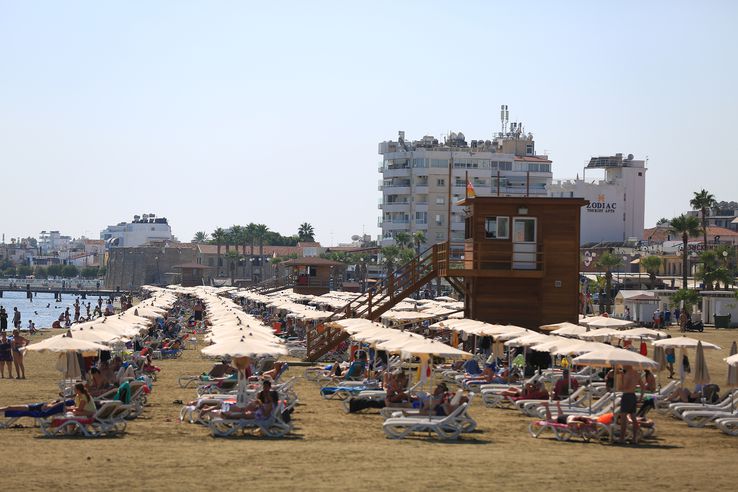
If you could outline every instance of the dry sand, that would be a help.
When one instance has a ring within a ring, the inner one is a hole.
[[[321,399],[316,385],[301,379],[296,388],[302,403],[295,409],[295,433],[287,439],[212,439],[205,427],[177,422],[180,406],[172,401],[192,399],[195,390],[179,388],[176,381],[181,373],[199,373],[211,367],[196,351],[188,350],[179,360],[160,361],[162,371],[143,417],[130,423],[125,437],[92,439],[69,438],[42,439],[38,428],[0,430],[0,451],[3,461],[2,490],[68,489],[73,490],[126,489],[182,490],[243,488],[301,490],[439,490],[502,487],[511,490],[542,488],[558,490],[690,490],[734,490],[738,481],[738,438],[727,436],[712,428],[690,429],[682,422],[651,412],[657,424],[656,438],[638,447],[555,441],[549,438],[532,439],[526,431],[529,419],[513,411],[473,406],[470,413],[479,422],[479,430],[456,443],[443,443],[424,437],[399,441],[385,439],[378,414],[347,415],[338,402]],[[28,381],[0,380],[0,405],[54,399],[58,374],[54,368],[54,354],[30,354],[27,358]],[[703,335],[689,334],[722,345],[723,351],[707,351],[713,381],[724,387],[727,365],[722,361],[738,331],[708,329]],[[292,368],[287,375],[302,375],[302,368]]]

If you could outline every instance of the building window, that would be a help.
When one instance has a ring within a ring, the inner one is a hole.
[[[437,186],[444,186],[445,184],[445,179],[437,179]]]
[[[442,225],[443,221],[442,220],[442,215],[436,213],[435,220],[436,225]]]
[[[500,171],[511,171],[512,169],[512,162],[499,162],[498,165]]]
[[[514,221],[514,229],[513,233],[515,242],[526,242],[530,243],[536,241],[536,219],[532,218],[516,218]]]
[[[441,197],[437,197],[435,201],[436,204],[439,205],[443,205],[445,203],[445,199]]]
[[[490,239],[509,239],[509,217],[485,217],[485,238]]]

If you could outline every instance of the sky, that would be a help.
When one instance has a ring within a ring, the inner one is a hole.
[[[576,177],[591,156],[622,153],[648,159],[646,226],[686,211],[692,192],[704,188],[721,200],[736,200],[737,155],[730,146],[738,125],[738,1],[562,1],[552,2],[396,1],[348,2],[146,1],[108,2],[0,0],[0,232],[8,238],[32,236],[50,228],[74,236],[97,237],[103,228],[147,212],[168,218],[177,238],[188,242],[197,231],[257,221],[283,234],[295,234],[300,223],[310,222],[324,246],[348,241],[356,233],[378,234],[378,144],[404,130],[409,140],[461,130],[469,139],[488,139],[499,130],[499,105],[508,104],[511,121],[522,121],[535,136],[537,151],[550,154],[555,179]]]

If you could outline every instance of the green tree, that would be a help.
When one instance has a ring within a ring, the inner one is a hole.
[[[106,274],[107,270],[106,266],[100,266],[98,270],[98,276],[100,277],[104,277]]]
[[[221,252],[221,247],[225,240],[226,233],[223,229],[219,227],[211,233],[212,241],[216,244],[217,248],[217,276],[220,276],[222,272],[221,269],[222,265]]]
[[[418,231],[412,234],[412,241],[415,246],[416,254],[419,257],[421,253],[421,249],[422,245],[426,243],[427,239],[423,231]]]
[[[263,268],[264,258],[263,251],[264,243],[266,236],[269,231],[268,227],[264,224],[258,224],[255,226],[254,233],[256,238],[259,244],[259,265],[260,281],[264,280],[263,275]]]
[[[52,264],[47,267],[47,273],[49,277],[58,277],[62,276],[62,272],[63,268],[62,265],[58,264]]]
[[[306,222],[300,225],[298,229],[298,237],[300,241],[305,242],[314,242],[314,229],[312,225]]]
[[[32,267],[27,265],[18,265],[16,268],[16,272],[18,277],[23,278],[31,275],[33,271]]]
[[[671,231],[682,236],[682,278],[683,282],[682,287],[686,289],[688,286],[687,281],[689,268],[688,263],[689,249],[688,247],[689,237],[697,237],[699,234],[699,222],[697,218],[690,215],[683,214],[670,220],[671,226]]]
[[[649,275],[652,290],[656,288],[657,275],[661,268],[662,262],[661,257],[654,255],[643,257],[640,260],[640,264],[643,268]]]
[[[601,254],[597,260],[598,267],[605,270],[606,287],[605,288],[605,309],[609,314],[612,304],[612,271],[622,265],[622,258],[619,256],[608,251]],[[602,300],[599,301],[602,305]]]
[[[396,245],[390,245],[381,248],[382,262],[384,264],[387,278],[390,276],[395,269],[396,261],[397,263],[400,253],[400,248]]]
[[[207,242],[208,240],[208,235],[206,232],[202,231],[197,231],[199,232],[196,232],[192,240],[193,243],[199,244],[203,244]]]
[[[81,269],[81,276],[86,279],[90,279],[98,277],[99,273],[99,268],[95,266],[88,266]]]
[[[709,211],[717,205],[714,195],[703,189],[701,191],[693,193],[694,197],[690,200],[690,204],[694,210],[699,211],[701,216],[701,223],[704,241],[704,250],[707,250],[708,246],[707,231],[707,218]]]
[[[690,310],[692,307],[700,302],[700,297],[697,291],[690,289],[682,288],[684,289],[680,289],[670,296],[671,303],[675,305],[680,305],[681,302],[684,301],[684,309]]]
[[[73,278],[78,276],[79,274],[79,270],[75,265],[67,264],[69,265],[64,265],[62,268],[62,276],[65,278]]]
[[[409,247],[412,241],[410,234],[401,230],[394,235],[395,244],[400,248],[404,248]]]
[[[236,266],[238,262],[240,256],[237,251],[227,251],[224,256],[228,269],[229,274],[232,286],[235,282],[235,276]]]
[[[47,274],[47,269],[43,266],[38,265],[34,267],[34,276],[39,279],[43,279],[47,278],[48,272]]]
[[[280,263],[284,261],[284,259],[280,257],[273,257],[269,259],[269,261],[273,268],[274,272],[274,277],[275,279],[279,277],[279,267]]]

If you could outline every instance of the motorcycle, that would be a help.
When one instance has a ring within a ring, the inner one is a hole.
[[[683,331],[686,332],[700,332],[700,333],[704,331],[704,325],[702,321],[697,321],[699,322],[694,323],[690,320],[688,320],[685,326]]]

